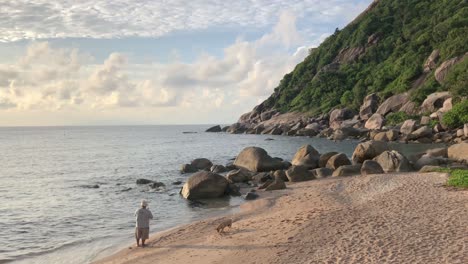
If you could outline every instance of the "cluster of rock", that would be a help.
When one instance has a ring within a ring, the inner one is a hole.
[[[203,170],[191,175],[181,190],[181,194],[187,199],[198,199],[215,198],[227,195],[240,195],[240,186],[257,187],[246,194],[245,199],[254,199],[259,196],[254,192],[258,190],[273,191],[287,188],[285,182],[299,182],[312,180],[320,178],[342,176],[378,174],[394,172],[406,172],[416,170],[426,170],[428,166],[440,166],[465,167],[468,160],[468,143],[455,144],[447,148],[432,149],[425,152],[407,158],[398,151],[390,149],[387,143],[382,141],[369,141],[358,144],[350,159],[343,153],[332,152],[320,153],[313,147],[309,145],[302,146],[296,153],[291,162],[271,157],[264,149],[256,147],[248,147],[241,151],[233,163],[223,167],[230,171],[225,176],[215,172],[218,165],[212,165],[209,170],[207,165]]]
[[[235,134],[260,134],[298,136],[316,136],[325,137],[335,140],[342,140],[348,138],[357,138],[365,140],[393,141],[397,140],[406,142],[411,141],[420,143],[437,142],[448,142],[457,143],[468,139],[468,125],[458,130],[450,130],[441,123],[442,118],[452,107],[452,97],[449,92],[438,92],[429,95],[420,107],[410,100],[409,93],[405,93],[394,95],[383,101],[375,94],[368,95],[364,100],[359,112],[346,108],[336,109],[313,118],[308,117],[304,114],[292,112],[283,114],[276,110],[265,106],[265,102],[260,104],[251,111],[242,115],[237,123],[222,128],[218,126],[210,128],[206,132],[225,132]],[[435,78],[440,84],[444,84],[448,72],[457,64],[465,60],[468,53],[439,63],[440,54],[439,50],[434,50],[424,63],[422,75],[412,85],[415,89],[426,81],[429,74],[433,73]],[[332,68],[334,64],[355,60],[365,51],[365,47],[355,47],[341,50],[334,62],[321,69]],[[393,127],[384,124],[389,113],[403,112],[411,116],[417,115],[421,118],[407,120],[403,123]],[[373,35],[369,37],[368,45],[378,41],[378,35]]]
[[[393,141],[423,143],[459,143],[468,140],[468,123],[463,128],[452,130],[442,124],[441,119],[452,107],[452,98],[449,92],[438,92],[429,95],[419,108],[411,101],[408,93],[394,95],[379,104],[379,97],[375,94],[371,94],[366,97],[358,113],[348,108],[334,109],[329,113],[313,118],[309,118],[300,113],[290,113],[282,114],[275,110],[264,110],[261,104],[248,113],[241,116],[237,123],[223,128],[216,126],[206,130],[212,132],[226,132],[234,134],[244,133],[249,134],[260,134],[293,136],[326,137],[332,140],[343,140],[349,138],[359,139],[363,141],[369,140],[384,141]],[[411,116],[421,116],[416,119],[409,119],[395,126],[386,125],[386,119],[389,113],[403,112]]]

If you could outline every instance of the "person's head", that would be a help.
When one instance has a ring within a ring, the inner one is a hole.
[[[148,202],[147,201],[143,199],[141,202],[141,206],[142,208],[146,208],[148,206]]]

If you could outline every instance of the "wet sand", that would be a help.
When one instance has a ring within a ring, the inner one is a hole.
[[[443,173],[405,173],[331,178],[288,184],[288,189],[270,192],[261,192],[262,199],[242,204],[240,213],[230,216],[234,221],[232,229],[227,228],[225,234],[218,234],[215,229],[222,218],[209,219],[173,229],[153,236],[146,248],[138,248],[134,245],[95,263],[187,263],[191,264],[204,263],[230,263],[234,264],[261,263],[468,263],[468,191],[449,189],[443,186],[448,175]]]

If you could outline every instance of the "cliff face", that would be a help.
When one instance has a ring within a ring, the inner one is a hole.
[[[403,1],[381,0],[374,2],[360,15],[345,28],[337,31],[322,43],[318,48],[311,50],[309,56],[290,73],[286,74],[269,98],[259,105],[255,107],[253,111],[242,116],[239,122],[255,123],[269,119],[279,112],[300,112],[315,117],[329,112],[333,109],[346,107],[358,111],[366,95],[376,93],[382,102],[395,94],[407,93],[415,106],[419,105],[429,94],[439,91],[450,91],[455,99],[467,96],[467,82],[466,78],[467,66],[465,54],[468,50],[468,4],[466,0],[411,0]]]

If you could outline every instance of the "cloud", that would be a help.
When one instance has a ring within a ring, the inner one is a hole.
[[[224,55],[218,58],[208,54],[201,54],[194,62],[188,63],[177,61],[169,63],[132,64],[124,54],[112,53],[102,63],[94,64],[95,59],[76,49],[53,49],[48,42],[35,42],[28,47],[24,55],[11,65],[0,65],[0,95],[2,99],[2,109],[11,109],[26,110],[37,109],[49,111],[68,109],[105,109],[150,107],[158,108],[179,106],[186,109],[206,110],[219,108],[244,102],[245,106],[269,95],[282,77],[307,55],[307,48],[301,47],[291,54],[290,47],[302,43],[302,37],[296,29],[295,18],[290,12],[284,12],[271,32],[254,41],[247,41],[240,39],[224,49]]]
[[[327,1],[317,0],[296,0],[282,1],[260,0],[216,1],[206,1],[200,0],[188,1],[182,0],[164,1],[142,0],[138,1],[124,0],[85,0],[77,1],[55,0],[7,0],[2,2],[0,10],[0,41],[7,42],[25,39],[46,39],[76,37],[95,38],[150,37],[157,37],[178,31],[205,30],[211,28],[220,28],[229,29],[235,27],[265,28],[273,25],[278,14],[285,10],[289,10],[297,17],[305,19],[309,28],[331,20],[340,24],[354,18],[357,13],[365,8],[373,0],[331,0]],[[295,41],[297,36],[287,35],[287,39],[281,36],[284,42]],[[279,31],[289,28],[288,24],[281,24],[287,28],[275,28]],[[285,20],[292,19],[285,16]]]
[[[45,116],[49,113],[74,113],[73,116],[81,120],[86,119],[83,115],[96,120],[100,114],[108,118],[121,119],[122,112],[129,113],[150,115],[164,114],[163,120],[173,121],[173,116],[178,116],[182,122],[199,120],[201,113],[211,117],[229,116],[230,121],[268,97],[284,75],[290,71],[307,56],[309,48],[317,45],[327,34],[322,33],[309,40],[303,32],[297,29],[295,12],[290,9],[281,13],[271,31],[255,40],[249,41],[239,38],[233,43],[225,48],[221,56],[202,54],[192,62],[184,62],[177,59],[167,63],[154,62],[142,63],[131,61],[127,55],[117,52],[111,53],[104,61],[97,61],[91,56],[77,49],[54,48],[47,42],[34,42],[25,50],[24,55],[9,65],[0,63],[0,118],[2,112],[17,113],[39,112]],[[81,19],[88,21],[94,13],[106,18],[106,23],[115,23],[116,16],[108,10],[127,8],[122,1],[104,2],[97,0],[89,8],[88,12],[80,13],[84,5],[80,2],[71,6],[73,10],[62,10],[59,17],[66,15],[72,17],[78,13],[82,15]],[[262,11],[269,20],[275,5],[283,5],[272,1],[264,4]],[[147,9],[141,7],[128,12],[145,20],[145,16],[141,15],[142,10],[151,11],[151,3]],[[94,31],[91,35],[101,30],[107,35],[106,31],[98,26],[100,20],[92,20],[97,27],[87,28]],[[44,12],[52,12],[56,5],[45,4],[41,7]],[[188,2],[187,5],[196,9],[201,2]],[[195,10],[207,15],[215,10]],[[212,18],[225,24],[222,12],[219,18]],[[323,9],[324,2],[313,1]],[[232,8],[244,8],[236,2]],[[129,22],[129,28],[138,29]],[[171,20],[170,15],[163,19]],[[214,6],[207,9],[219,8]],[[189,21],[194,18],[186,17]],[[42,2],[37,0],[35,4]]]

